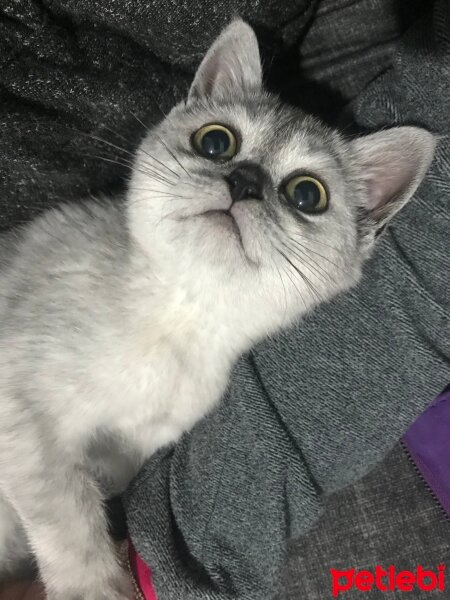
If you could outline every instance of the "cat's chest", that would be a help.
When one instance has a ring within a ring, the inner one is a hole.
[[[104,373],[107,367],[109,374],[108,386],[110,394],[108,410],[109,426],[120,434],[138,452],[148,456],[162,446],[176,440],[212,409],[224,392],[228,379],[231,362],[217,347],[211,347],[203,336],[191,333],[190,339],[176,339],[161,337],[157,339],[146,337],[144,331],[138,335],[128,339],[108,356],[99,371]]]

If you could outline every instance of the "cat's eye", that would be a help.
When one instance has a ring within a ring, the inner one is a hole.
[[[237,140],[235,134],[228,128],[219,124],[208,124],[199,129],[192,137],[192,143],[196,151],[203,156],[210,159],[230,159],[236,154],[237,148]]]
[[[329,200],[327,191],[324,185],[316,178],[308,175],[298,175],[287,181],[284,187],[284,193],[287,199],[301,212],[312,214],[318,214],[324,212],[328,207]]]

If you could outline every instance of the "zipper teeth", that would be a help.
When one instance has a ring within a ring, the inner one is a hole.
[[[128,568],[131,578],[134,590],[134,592],[136,600],[146,600],[140,589],[139,585],[136,579],[132,569],[129,557],[127,559],[127,564]]]
[[[411,455],[411,454],[406,444],[401,439],[400,443],[409,461],[412,465],[416,473],[425,486],[427,490],[442,513],[446,521],[450,522],[450,516],[444,508],[441,503],[439,499],[422,474]]]

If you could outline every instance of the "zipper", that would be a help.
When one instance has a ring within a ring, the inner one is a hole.
[[[133,586],[135,598],[135,600],[146,600],[143,594],[137,581],[131,566],[131,564],[129,556],[127,556],[127,566],[129,573],[130,574]]]
[[[440,510],[447,521],[450,521],[450,517],[449,515],[441,503],[438,497],[427,481],[422,474],[420,470],[412,456],[406,443],[401,439],[400,444],[404,451],[409,461],[412,465],[416,473],[417,474],[434,501],[437,506]]]

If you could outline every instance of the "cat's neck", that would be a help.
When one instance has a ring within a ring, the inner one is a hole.
[[[160,267],[151,259],[140,256],[134,262],[134,266],[128,279],[128,309],[133,328],[147,331],[149,337],[156,344],[162,341],[187,354],[203,346],[209,354],[219,353],[226,361],[233,362],[242,354],[267,335],[279,329],[281,323],[275,322],[276,316],[272,307],[259,305],[256,298],[251,298],[230,281],[219,283],[205,277],[203,285],[201,277],[193,281],[193,273],[183,274],[170,272]]]

